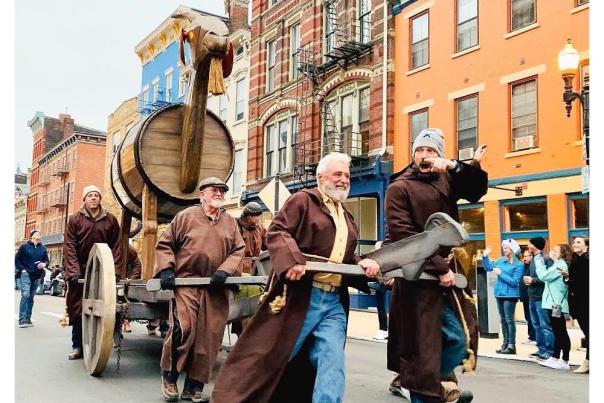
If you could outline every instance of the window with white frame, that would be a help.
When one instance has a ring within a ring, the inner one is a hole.
[[[219,97],[219,117],[222,121],[226,123],[227,119],[228,107],[228,102],[227,98],[225,94],[221,94]]]
[[[326,116],[323,116],[323,146],[325,152],[334,151],[340,151],[353,156],[366,154],[368,152],[369,120],[369,87],[361,87],[354,85],[343,87],[339,92],[332,96],[328,97],[326,108]],[[333,129],[329,126],[335,126],[335,130],[339,130],[342,138],[337,138],[337,133],[332,133]],[[333,118],[333,122],[329,121]]]
[[[241,193],[244,180],[243,181],[244,176],[245,162],[243,158],[244,156],[244,149],[239,149],[234,151],[234,164],[233,171],[230,177],[227,182],[230,188],[229,194],[233,195]]]
[[[411,27],[411,54],[410,69],[416,69],[429,63],[429,15],[427,11],[410,19]]]
[[[459,52],[478,45],[478,0],[457,0],[457,40],[456,51]]]
[[[121,136],[120,131],[115,131],[112,136],[113,149],[113,153],[114,155],[117,151],[119,147],[121,140]]]
[[[274,89],[275,81],[275,67],[276,63],[275,44],[275,40],[266,43],[267,65],[267,72],[266,91],[269,92]]]
[[[370,0],[359,0],[358,10],[359,30],[358,35],[360,43],[369,43],[370,39],[371,25],[371,4]]]
[[[324,3],[325,21],[325,50],[327,54],[331,53],[335,47],[336,36],[335,25],[336,11],[335,7],[335,3],[327,2]]]
[[[169,102],[172,102],[172,92],[173,72],[171,68],[170,70],[165,73],[165,79],[166,83],[165,85],[166,91],[165,96],[165,100]]]
[[[159,98],[159,78],[156,78],[152,83],[152,101],[154,102],[158,100]]]
[[[296,143],[297,141],[297,115],[290,115],[286,111],[276,116],[275,119],[266,126],[265,163],[265,168],[266,177],[274,176],[277,173],[282,174],[291,172],[293,164]]]
[[[511,120],[512,142],[512,150],[516,151],[519,150],[532,148],[537,146],[537,79],[531,79],[520,82],[511,84]]]
[[[298,77],[299,57],[298,52],[300,45],[300,24],[294,24],[290,29],[290,53],[291,57],[290,60],[290,79],[295,79]]]
[[[143,90],[142,97],[143,108],[144,107],[146,107],[149,102],[149,89],[147,85]]]
[[[473,158],[474,151],[477,147],[478,111],[478,98],[477,94],[473,94],[473,95],[456,100],[457,135],[458,157],[461,160],[469,160]]]
[[[178,87],[178,98],[184,96],[187,84],[186,76],[184,74],[180,74],[180,76],[178,82],[179,86]]]
[[[510,32],[530,25],[536,22],[536,0],[510,0]]]
[[[422,130],[428,128],[428,119],[429,113],[427,108],[418,110],[409,113],[409,121],[410,143],[412,149],[412,143]]]
[[[244,117],[246,97],[246,91],[245,78],[236,81],[236,121],[242,120]]]

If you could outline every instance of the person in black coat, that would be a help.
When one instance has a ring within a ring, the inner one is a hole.
[[[520,281],[519,286],[520,296],[520,300],[522,301],[524,312],[524,316],[527,323],[528,329],[528,340],[522,344],[536,344],[536,337],[534,328],[531,321],[530,312],[529,302],[528,287],[523,281]],[[530,276],[530,265],[533,256],[529,249],[525,249],[522,254],[522,258],[524,265],[524,269],[523,276]]]
[[[578,369],[573,372],[578,373],[589,373],[589,255],[588,250],[589,240],[584,237],[578,236],[573,239],[572,246],[573,253],[568,274],[562,273],[569,290],[569,303],[570,313],[573,318],[577,319],[579,325],[585,336],[586,342],[586,358]]]

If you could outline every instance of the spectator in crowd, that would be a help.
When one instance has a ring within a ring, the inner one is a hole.
[[[554,334],[554,348],[553,355],[544,361],[540,362],[541,365],[556,369],[569,370],[570,339],[566,327],[566,321],[564,315],[569,313],[568,296],[568,292],[567,287],[563,280],[562,272],[568,273],[568,265],[571,260],[571,250],[569,246],[565,244],[561,244],[556,246],[550,253],[550,257],[554,263],[550,266],[546,267],[543,256],[539,255],[535,257],[536,272],[539,279],[545,283],[545,286],[542,298],[542,309],[547,312]],[[562,351],[562,359],[559,358]]]
[[[503,256],[493,262],[488,258],[492,248],[488,247],[483,251],[483,262],[485,271],[492,271],[497,275],[497,279],[495,287],[495,295],[499,312],[503,336],[503,343],[500,349],[495,351],[500,354],[516,354],[516,328],[514,315],[516,304],[520,295],[519,288],[519,284],[522,277],[524,266],[517,256],[520,251],[520,247],[516,241],[512,239],[507,239],[502,242]]]
[[[49,260],[46,247],[40,242],[41,236],[40,231],[33,229],[30,234],[30,240],[20,246],[15,256],[15,267],[21,274],[21,296],[19,312],[19,328],[32,327],[31,316],[34,303],[34,295],[39,284],[45,273],[45,268],[49,264]]]
[[[539,360],[546,360],[553,355],[554,337],[548,315],[542,308],[542,297],[544,289],[544,283],[537,277],[535,263],[535,257],[542,255],[542,251],[545,247],[546,240],[542,237],[530,238],[528,247],[533,256],[529,269],[530,275],[522,277],[524,284],[528,286],[530,314],[532,323],[535,330],[537,347],[537,351],[530,355]],[[544,257],[545,266],[548,267],[554,262],[548,257]]]
[[[536,337],[534,328],[531,321],[528,291],[528,286],[524,284],[524,282],[520,280],[519,286],[520,296],[520,300],[523,305],[523,309],[525,320],[527,324],[528,330],[528,340],[521,344],[536,344]],[[532,260],[532,253],[526,248],[522,253],[522,259],[524,266],[523,276],[530,276],[530,264]]]
[[[589,257],[588,248],[589,242],[587,238],[579,236],[573,239],[572,246],[573,253],[568,274],[562,273],[569,290],[569,307],[571,316],[577,320],[579,325],[585,336],[586,342],[586,355],[585,359],[579,368],[574,371],[576,373],[585,374],[589,372]]]

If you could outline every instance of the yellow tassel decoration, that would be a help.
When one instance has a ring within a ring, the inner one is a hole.
[[[226,91],[223,75],[222,60],[218,58],[212,58],[210,64],[208,90],[211,94],[216,95],[224,94]]]

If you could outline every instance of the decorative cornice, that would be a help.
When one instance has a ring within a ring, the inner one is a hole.
[[[297,100],[293,98],[284,98],[278,100],[270,107],[260,115],[258,125],[264,125],[274,114],[283,109],[290,109],[297,110]]]
[[[106,144],[106,135],[98,135],[78,133],[74,133],[74,134],[66,139],[60,143],[47,153],[41,157],[38,161],[39,166],[47,162],[56,156],[64,150],[74,144],[78,142],[93,143],[99,143]]]

